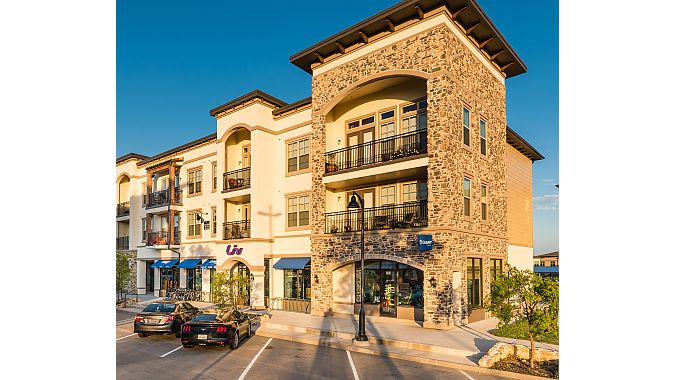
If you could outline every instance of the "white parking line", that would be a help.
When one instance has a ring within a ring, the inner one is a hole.
[[[461,370],[457,370],[470,380],[475,380],[475,379],[463,371]]]
[[[263,351],[268,345],[272,340],[272,338],[269,338],[269,339],[265,344],[259,351],[249,364],[245,369],[238,379],[238,380],[242,380],[244,379],[246,375],[252,367],[255,361],[256,361]]]
[[[354,377],[355,380],[359,380],[359,376],[358,375],[353,361],[349,350],[345,350],[347,354],[348,359],[351,366]]]
[[[135,318],[131,318],[131,319],[117,321],[116,324],[118,326],[132,322],[136,319]]]
[[[118,338],[117,337],[116,341],[119,340],[130,337],[138,334],[134,333],[132,334]]]
[[[160,356],[160,358],[163,358],[172,353],[182,348],[184,346],[181,346],[177,347],[177,348],[170,351]]]

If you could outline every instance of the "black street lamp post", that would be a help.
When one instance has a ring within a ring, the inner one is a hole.
[[[365,321],[364,298],[364,271],[365,273],[364,264],[364,209],[363,198],[362,198],[354,192],[348,205],[348,209],[361,208],[361,249],[360,292],[359,330],[354,340],[362,342],[369,342],[365,332]]]

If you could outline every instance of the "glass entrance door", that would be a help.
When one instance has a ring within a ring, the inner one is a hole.
[[[146,293],[149,293],[154,292],[154,273],[155,269],[150,266],[154,263],[151,261],[147,261],[146,264]]]
[[[381,311],[380,309],[381,316],[387,316],[396,317],[396,308],[397,304],[396,299],[397,294],[396,289],[397,281],[396,270],[392,269],[393,270],[382,269],[383,285],[383,296],[381,304]]]

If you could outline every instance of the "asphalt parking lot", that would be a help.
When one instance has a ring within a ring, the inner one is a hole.
[[[499,377],[447,368],[424,365],[417,363],[358,353],[337,349],[303,344],[258,336],[244,339],[236,351],[228,348],[199,346],[188,349],[182,348],[180,340],[171,335],[163,335],[140,338],[133,332],[133,314],[118,311],[116,331],[117,379],[302,379],[399,379],[403,378],[418,379],[482,380],[503,379]]]

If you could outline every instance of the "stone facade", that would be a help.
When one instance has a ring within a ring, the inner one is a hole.
[[[428,227],[420,229],[365,233],[365,252],[367,258],[380,258],[407,263],[424,271],[424,323],[425,327],[444,328],[467,322],[468,312],[466,304],[466,257],[483,258],[483,296],[489,293],[489,258],[500,258],[507,263],[506,222],[505,138],[506,134],[505,87],[445,25],[439,25],[312,77],[312,104],[313,110],[311,152],[312,182],[312,234],[311,238],[313,283],[312,294],[312,313],[317,314],[332,312],[332,270],[344,263],[360,259],[360,234],[325,234],[324,215],[326,208],[326,188],[322,181],[326,148],[326,114],[337,101],[349,94],[354,86],[391,72],[395,75],[415,75],[427,82],[428,184]],[[463,179],[466,175],[472,179],[471,218],[462,216],[463,192]],[[468,149],[462,142],[462,108],[464,103],[471,111],[471,145]],[[486,159],[479,154],[479,117],[486,121],[488,130],[488,154]],[[435,243],[433,251],[419,252],[415,243],[418,233],[432,233]],[[480,187],[483,182],[489,186],[489,219],[485,222],[481,221]],[[429,281],[434,278],[434,287]]]

